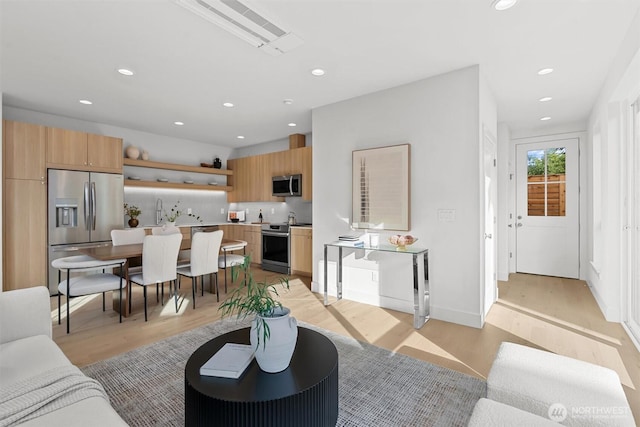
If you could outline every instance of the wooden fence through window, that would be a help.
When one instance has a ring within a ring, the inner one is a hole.
[[[548,174],[545,182],[545,175],[538,175],[528,176],[528,216],[545,216],[545,186],[547,194],[547,209],[546,216],[566,216],[566,187],[565,174]]]

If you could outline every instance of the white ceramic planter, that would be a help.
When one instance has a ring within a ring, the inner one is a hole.
[[[298,333],[297,321],[294,317],[290,316],[290,310],[285,307],[274,309],[274,315],[270,317],[257,316],[252,322],[250,333],[250,341],[252,346],[255,350],[256,361],[262,370],[269,373],[276,373],[285,370],[289,365],[296,345]],[[258,330],[258,318],[264,319],[269,326],[270,334],[270,338],[263,343],[263,334],[262,330]],[[260,341],[258,345],[258,334],[260,337]]]

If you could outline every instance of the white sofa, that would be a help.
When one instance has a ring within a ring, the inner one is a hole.
[[[487,399],[481,399],[476,405],[468,426],[550,425],[551,421],[569,426],[587,426],[592,427],[603,426],[635,426],[634,419],[619,378],[616,372],[604,367],[545,351],[513,343],[503,342],[498,350],[487,379]]]
[[[85,376],[71,363],[52,339],[52,323],[49,292],[44,286],[5,292],[0,292],[0,426],[19,424],[23,426],[123,426],[127,425],[111,406],[101,385]]]

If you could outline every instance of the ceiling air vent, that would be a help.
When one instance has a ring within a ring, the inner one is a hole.
[[[216,24],[254,46],[272,55],[279,55],[301,45],[304,41],[292,32],[288,32],[265,17],[264,14],[260,13],[237,0],[176,0],[176,3],[203,18]]]

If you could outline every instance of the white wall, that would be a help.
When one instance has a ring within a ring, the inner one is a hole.
[[[420,238],[419,245],[430,249],[431,317],[467,325],[480,326],[481,318],[479,298],[481,279],[479,243],[479,192],[480,102],[479,68],[474,66],[409,84],[315,109],[312,113],[313,137],[314,202],[313,206],[314,290],[322,287],[322,272],[323,244],[336,239],[338,235],[350,232],[351,202],[351,156],[353,150],[407,143],[411,143],[411,229],[407,232]],[[380,286],[394,288],[411,286],[410,260],[399,260],[403,255],[390,255],[375,262],[407,267],[396,270],[394,283],[380,282]],[[455,222],[438,221],[438,209],[455,209]],[[495,112],[482,111],[488,117],[495,117]],[[355,254],[349,262],[358,265]],[[490,109],[491,101],[482,103]]]
[[[594,130],[598,125],[600,132],[601,155],[590,158],[590,168],[600,168],[602,178],[601,183],[601,201],[598,205],[601,221],[602,232],[598,236],[594,223],[593,182],[588,189],[588,240],[589,254],[593,256],[593,244],[601,244],[600,252],[602,256],[589,265],[587,273],[587,281],[606,319],[610,321],[621,321],[624,315],[626,301],[624,297],[627,284],[627,267],[623,247],[625,240],[623,228],[624,224],[625,189],[625,163],[624,146],[628,128],[628,106],[640,93],[640,11],[635,17],[611,67],[590,117],[588,126],[589,134],[586,153],[593,153],[594,147],[593,142]]]
[[[510,270],[511,272],[510,261],[515,258],[510,257],[510,244],[515,248],[514,215],[515,210],[514,201],[511,191],[512,183],[511,176],[515,176],[515,171],[511,163],[509,153],[510,153],[511,135],[509,127],[505,123],[500,123],[497,130],[498,158],[498,198],[497,221],[498,254],[497,265],[497,276],[499,281],[508,281]]]

